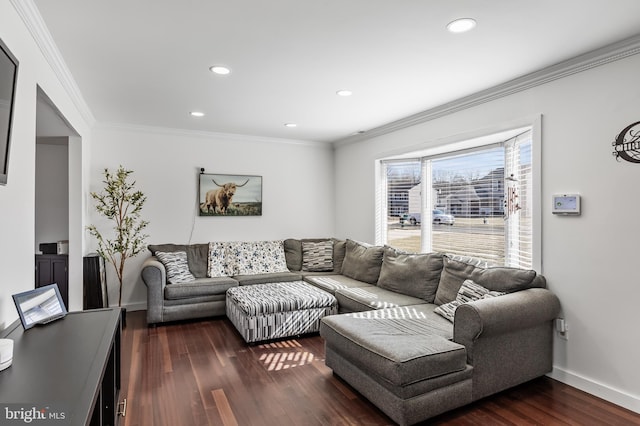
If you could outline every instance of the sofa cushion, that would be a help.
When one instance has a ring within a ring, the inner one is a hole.
[[[164,266],[166,271],[167,282],[170,284],[174,284],[192,281],[196,279],[189,270],[187,259],[187,253],[184,251],[166,252],[156,251],[156,256]]]
[[[315,242],[303,240],[301,243],[302,247],[302,271],[309,271],[318,272],[327,271],[333,271],[333,240],[327,240]]]
[[[226,277],[218,277],[216,278],[199,278],[189,282],[169,285],[165,287],[164,293],[164,297],[169,300],[175,300],[188,299],[214,295],[224,295],[229,288],[238,286],[238,282],[232,278]]]
[[[341,240],[333,239],[334,243],[333,248],[333,264],[334,268],[333,271],[337,274],[342,274],[342,268],[346,252],[346,240]]]
[[[435,299],[435,303],[439,305],[453,301],[456,298],[458,291],[465,280],[470,279],[488,289],[494,291],[510,292],[517,291],[529,288],[535,285],[536,271],[505,267],[490,267],[486,268],[477,266],[467,261],[456,260],[448,255],[444,257],[444,265]]]
[[[381,268],[384,248],[380,246],[374,246],[348,239],[346,242],[346,248],[344,260],[342,266],[342,274],[348,277],[371,284],[377,283]]]
[[[511,292],[523,290],[532,287],[537,274],[534,270],[529,270],[506,267],[490,267],[486,269],[478,268],[473,271],[471,277],[473,281],[493,291],[506,292]]]
[[[202,243],[198,244],[192,244],[188,245],[174,244],[148,245],[150,251],[154,257],[157,251],[167,252],[184,251],[187,253],[187,258],[190,272],[197,278],[202,278],[207,277],[208,269],[208,257],[209,245],[206,243]]]
[[[389,247],[385,247],[383,261],[377,285],[382,288],[399,293],[420,298],[430,303],[433,303],[440,279],[441,272],[443,267],[443,256],[437,253],[417,254],[405,253]]]
[[[354,365],[380,379],[397,386],[403,386],[451,373],[466,370],[466,351],[465,347],[433,332],[432,322],[426,319],[420,310],[413,307],[398,308],[330,316],[322,319],[320,333],[325,340],[326,344]],[[446,324],[442,327],[450,330],[452,326],[446,320],[439,318]],[[424,309],[432,309],[427,304]]]
[[[284,244],[282,240],[276,240],[272,241],[238,242],[229,242],[227,246],[228,248],[229,263],[233,266],[233,275],[246,275],[266,273],[288,272],[284,249]]]
[[[422,299],[411,296],[405,295],[378,287],[373,285],[371,286],[335,290],[335,295],[339,302],[340,312],[354,312],[375,309],[379,309],[420,304],[425,303]]]
[[[503,292],[492,291],[468,279],[464,281],[454,301],[441,305],[435,308],[433,311],[452,322],[454,321],[455,311],[457,307],[463,304],[482,299],[491,297],[495,297],[506,294]]]
[[[304,276],[304,281],[305,281],[334,295],[336,290],[343,289],[361,287],[372,287],[374,286],[342,275],[323,275],[321,276]]]
[[[289,239],[285,239],[283,242],[287,267],[291,271],[300,271],[302,268],[302,245],[300,240],[291,238]]]
[[[230,276],[233,271],[233,265],[230,264],[230,257],[228,254],[227,244],[224,242],[209,242],[208,261],[208,277],[219,277]]]

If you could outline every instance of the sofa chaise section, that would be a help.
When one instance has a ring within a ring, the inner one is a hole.
[[[425,281],[408,273],[402,280],[399,275],[385,284],[379,279],[377,286],[335,290],[340,304],[345,301],[338,296],[344,291],[374,294],[382,287],[394,286],[406,296],[424,298],[423,303],[386,309],[371,310],[372,304],[352,304],[351,308],[364,310],[322,319],[320,334],[325,340],[325,362],[330,368],[400,425],[413,424],[548,373],[552,367],[553,321],[559,313],[560,306],[557,297],[546,289],[546,281],[534,271],[500,267],[484,267],[474,259],[442,256],[442,268],[435,288],[432,280]],[[410,368],[407,364],[420,365],[417,359],[430,360],[417,371],[411,369],[414,381],[407,380],[402,372]],[[389,259],[395,257],[406,265],[413,263],[403,254],[388,250]],[[410,284],[421,287],[421,293],[415,293]],[[380,278],[384,277],[387,264],[383,263]]]

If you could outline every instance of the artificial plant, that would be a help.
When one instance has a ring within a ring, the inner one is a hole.
[[[128,181],[132,171],[120,166],[114,174],[107,169],[103,171],[104,178],[104,189],[100,192],[90,192],[91,197],[96,201],[96,210],[104,217],[114,222],[113,233],[113,238],[109,239],[93,225],[87,227],[89,233],[97,239],[98,245],[97,251],[99,255],[114,266],[119,283],[119,290],[118,307],[122,302],[123,276],[126,260],[139,254],[145,248],[144,241],[149,236],[142,232],[149,222],[141,218],[141,210],[146,200],[146,196],[140,191],[135,189],[135,181]]]

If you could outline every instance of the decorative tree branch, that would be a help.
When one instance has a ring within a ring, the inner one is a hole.
[[[114,266],[119,283],[119,293],[118,306],[121,306],[124,268],[126,260],[139,254],[145,247],[145,239],[149,236],[142,232],[150,222],[141,219],[140,213],[147,197],[140,191],[135,190],[135,181],[128,183],[128,178],[133,172],[120,166],[114,174],[107,169],[104,170],[104,187],[101,193],[91,192],[91,196],[96,202],[96,211],[106,218],[114,222],[113,232],[115,236],[111,239],[107,238],[93,225],[87,227],[88,232],[98,240],[98,254]]]

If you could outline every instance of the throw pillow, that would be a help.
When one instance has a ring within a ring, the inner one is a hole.
[[[319,272],[333,271],[333,240],[328,240],[315,242],[313,241],[306,241],[302,240],[302,270],[306,271]]]
[[[455,300],[439,306],[434,309],[434,312],[442,316],[451,322],[454,322],[455,311],[460,305],[474,301],[487,298],[500,296],[506,294],[503,292],[491,291],[484,287],[470,280],[465,280],[461,286],[458,292]]]
[[[155,257],[156,252],[168,252],[185,251],[187,254],[187,259],[190,272],[197,278],[203,278],[208,276],[208,252],[209,248],[207,243],[200,244],[191,244],[189,245],[173,244],[149,245],[148,248]]]
[[[284,248],[283,240],[277,240],[273,241],[241,242],[234,242],[228,243],[228,254],[230,257],[230,262],[233,266],[233,275],[252,275],[266,273],[288,272]]]
[[[175,284],[185,282],[193,281],[196,279],[189,270],[187,259],[187,254],[185,251],[167,252],[156,251],[156,256],[165,267],[168,284]]]
[[[387,246],[384,250],[383,260],[379,278],[377,284],[379,287],[399,293],[423,299],[429,303],[433,303],[438,286],[443,265],[443,255],[436,253],[424,253],[418,254],[406,253]]]
[[[380,274],[384,250],[383,246],[374,246],[351,240],[347,240],[345,256],[343,261],[342,270],[342,275],[371,284],[376,284]]]
[[[209,242],[208,259],[208,270],[207,277],[222,277],[231,275],[232,271],[232,266],[229,262],[229,257],[227,254],[227,245],[223,242]]]

